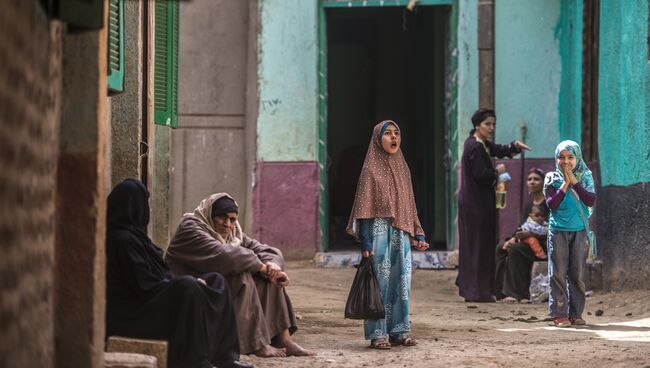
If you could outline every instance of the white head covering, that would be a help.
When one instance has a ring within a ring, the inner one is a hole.
[[[185,216],[192,215],[197,218],[207,226],[208,230],[213,237],[222,243],[234,246],[239,246],[243,240],[243,233],[239,223],[237,220],[234,228],[229,235],[225,238],[215,230],[214,224],[211,215],[212,211],[212,207],[215,202],[223,197],[227,197],[233,200],[238,205],[232,196],[226,193],[216,193],[202,200],[196,208],[193,213],[186,213]]]

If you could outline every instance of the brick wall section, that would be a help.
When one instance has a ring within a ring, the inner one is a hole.
[[[0,104],[0,241],[2,252],[0,259],[0,329],[2,336],[0,340],[0,367],[53,367],[52,283],[55,224],[55,188],[58,141],[58,97],[60,90],[61,45],[60,25],[49,22],[38,1],[32,0],[9,0],[0,14]]]

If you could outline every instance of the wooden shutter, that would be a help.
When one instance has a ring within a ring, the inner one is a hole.
[[[108,65],[107,69],[108,73],[108,78],[107,82],[109,91],[112,95],[123,91],[124,79],[124,37],[123,32],[124,28],[123,5],[123,0],[109,0],[108,29]]]
[[[178,126],[178,59],[179,37],[179,0],[155,0],[154,37],[154,123],[175,128]]]

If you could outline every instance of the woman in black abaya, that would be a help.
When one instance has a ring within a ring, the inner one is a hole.
[[[496,202],[494,186],[499,175],[505,172],[505,166],[501,164],[494,166],[492,157],[511,157],[530,147],[519,141],[514,141],[509,145],[501,145],[492,142],[497,117],[492,109],[481,108],[472,115],[473,128],[465,142],[461,162],[461,180],[458,201],[459,263],[456,284],[459,288],[459,294],[468,302],[491,302],[495,301],[492,291],[494,279],[495,267],[494,246],[496,242]]]
[[[214,364],[220,367],[252,367],[247,364],[239,363],[239,349],[236,322],[228,288],[224,278],[215,272],[196,278],[188,276],[172,279],[162,256],[162,251],[146,236],[146,227],[149,221],[148,191],[140,181],[128,179],[116,186],[108,197],[106,250],[107,262],[107,288],[106,337],[114,335],[139,338],[159,339],[168,341],[168,360],[170,368],[212,368]]]

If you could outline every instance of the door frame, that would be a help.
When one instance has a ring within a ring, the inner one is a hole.
[[[327,150],[327,135],[328,131],[327,120],[328,99],[327,72],[327,26],[326,9],[331,8],[397,7],[406,7],[411,0],[320,0],[318,11],[318,137],[317,141],[319,169],[319,201],[320,251],[327,251],[329,247],[329,200],[328,171],[330,162]],[[457,156],[455,147],[451,141],[454,136],[451,132],[456,131],[457,119],[454,112],[457,111],[456,103],[455,78],[451,78],[457,66],[453,52],[449,52],[448,57],[447,84],[446,89],[451,92],[451,96],[446,102],[446,134],[447,154],[445,158],[447,189],[447,249],[454,249],[455,239],[456,225],[451,220],[455,218],[456,210],[456,202],[451,200],[455,197],[457,178],[456,180]],[[453,50],[456,41],[457,9],[457,0],[418,0],[415,6],[451,6],[448,45],[449,51]]]

